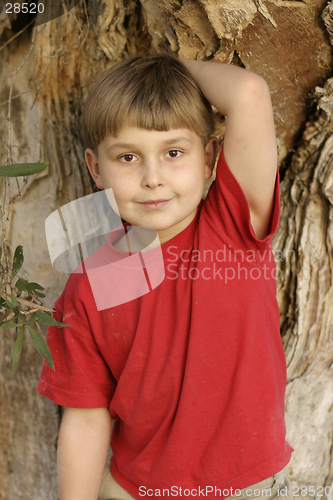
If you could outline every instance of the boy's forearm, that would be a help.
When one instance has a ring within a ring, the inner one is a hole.
[[[111,426],[111,417],[108,408],[84,409],[66,408],[63,417],[60,430],[58,444],[58,472],[60,496],[60,500],[97,500],[107,455],[110,440]]]
[[[210,102],[220,113],[227,116],[237,107],[241,108],[247,98],[253,98],[253,92],[257,93],[259,99],[263,88],[269,93],[266,82],[258,75],[252,72],[236,66],[222,63],[206,62],[187,59],[182,58],[181,61],[187,68],[205,96]]]

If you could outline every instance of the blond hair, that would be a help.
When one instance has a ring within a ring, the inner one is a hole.
[[[95,150],[108,134],[116,137],[122,127],[129,126],[138,127],[150,130],[166,131],[175,128],[187,128],[198,134],[202,139],[205,146],[215,128],[214,117],[211,105],[201,91],[185,66],[175,57],[167,53],[141,57],[136,57],[124,60],[114,65],[107,71],[100,76],[94,84],[86,100],[83,110],[83,133],[86,146]]]

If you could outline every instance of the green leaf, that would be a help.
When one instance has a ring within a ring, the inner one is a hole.
[[[34,290],[35,295],[40,298],[45,298],[46,295],[42,293],[35,291]]]
[[[70,325],[59,322],[56,321],[53,317],[46,313],[42,311],[35,312],[30,320],[36,322],[42,325],[53,326],[72,326]]]
[[[1,328],[16,328],[20,325],[18,323],[8,322],[4,321],[0,323]]]
[[[8,297],[6,297],[6,301],[9,308],[11,310],[17,315],[18,311],[18,305],[15,295],[15,302],[13,303],[10,301]],[[12,297],[13,299],[13,296]]]
[[[16,249],[14,255],[12,269],[12,278],[16,275],[22,266],[24,259],[23,252],[23,248],[20,244]]]
[[[8,297],[6,297],[6,300],[5,298],[8,307],[9,307],[10,310],[15,311],[15,309],[11,302],[10,301]]]
[[[27,284],[26,289],[27,291],[44,290],[45,288],[40,285],[39,284],[34,282],[31,282]]]
[[[18,336],[13,350],[12,363],[12,376],[16,373],[22,349],[23,342],[24,336],[24,326],[22,325],[19,329]]]
[[[16,281],[15,285],[18,289],[18,292],[21,293],[21,292],[26,290],[27,289],[28,281],[21,278],[20,278]]]
[[[18,310],[19,306],[19,304],[16,297],[14,293],[13,292],[11,296],[13,307],[14,305],[15,310]]]
[[[27,325],[34,345],[39,353],[40,354],[45,358],[49,366],[54,370],[54,365],[52,355],[50,350],[46,342],[40,334],[34,329],[29,325]]]
[[[1,296],[0,299],[0,308],[1,308],[5,307],[7,302],[6,302],[5,298]]]
[[[9,177],[15,177],[26,176],[38,173],[46,168],[49,164],[49,162],[45,162],[39,163],[23,163],[7,165],[0,167],[0,176]]]

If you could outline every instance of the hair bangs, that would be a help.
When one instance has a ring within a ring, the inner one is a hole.
[[[96,148],[110,134],[116,137],[122,128],[128,126],[137,127],[149,130],[165,131],[178,128],[188,128],[198,134],[205,144],[214,131],[215,125],[212,107],[200,90],[185,66],[174,56],[167,54],[158,54],[153,56],[141,57],[136,57],[116,64],[98,79],[87,98],[83,111],[83,132],[87,147]]]
[[[167,131],[171,129],[187,128],[193,130],[200,136],[204,137],[211,131],[199,126],[201,125],[193,120],[194,114],[189,114],[189,102],[170,102],[157,100],[149,103],[143,99],[135,101],[130,105],[126,114],[119,110],[118,117],[114,117],[118,128],[114,131],[116,135],[122,127],[129,126],[141,128],[148,130]]]

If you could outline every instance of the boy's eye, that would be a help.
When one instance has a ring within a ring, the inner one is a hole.
[[[182,154],[182,152],[178,150],[171,150],[166,154],[168,155],[172,158],[176,158]]]
[[[126,154],[124,155],[119,158],[121,161],[129,163],[130,162],[135,158],[137,158],[134,155],[130,154]]]

